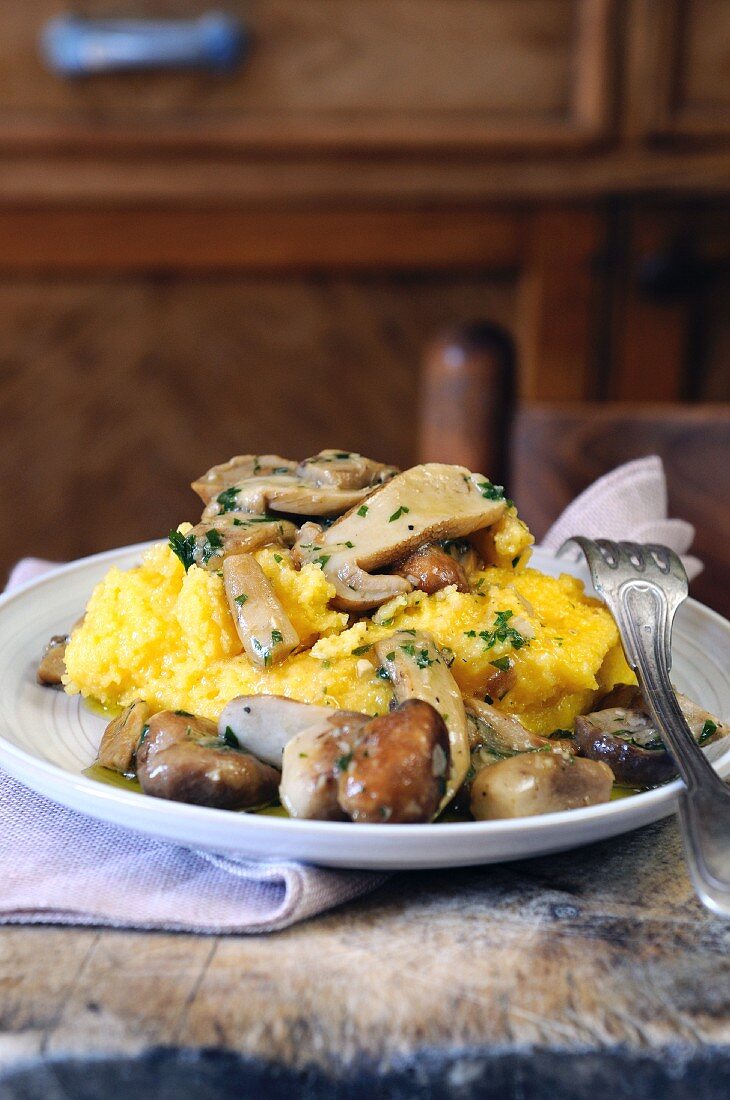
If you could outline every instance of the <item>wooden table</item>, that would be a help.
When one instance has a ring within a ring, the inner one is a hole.
[[[672,819],[616,840],[571,853],[497,867],[400,874],[366,898],[275,935],[215,937],[52,927],[6,927],[0,931],[0,1099],[7,1100],[90,1098],[271,1097],[488,1097],[561,1098],[727,1098],[730,1093],[730,925],[700,908],[686,875],[676,823]]]

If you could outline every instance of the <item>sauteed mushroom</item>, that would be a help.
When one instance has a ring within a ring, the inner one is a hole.
[[[425,632],[401,630],[375,644],[375,650],[379,660],[393,683],[395,697],[400,703],[410,699],[419,699],[432,705],[441,716],[448,730],[449,744],[449,770],[446,787],[442,800],[442,809],[456,793],[466,777],[471,762],[465,710],[461,692],[431,636]]]
[[[220,739],[215,723],[181,712],[163,711],[150,718],[137,753],[137,775],[144,792],[155,797],[225,809],[237,810],[264,804],[276,797],[280,773],[240,748],[233,734]]]
[[[335,605],[345,610],[362,611],[375,607],[389,598],[411,590],[411,583],[400,576],[372,576],[368,571],[389,565],[429,542],[460,537],[492,524],[505,512],[505,499],[493,499],[493,487],[488,480],[461,467],[433,463],[415,467],[396,476],[368,496],[367,502],[354,508],[324,531],[309,525],[301,532],[294,549],[295,559],[319,562],[336,591]]]
[[[479,820],[520,817],[553,812],[597,804],[609,800],[613,782],[613,774],[606,764],[573,756],[566,752],[532,752],[519,754],[485,767],[474,778],[471,788],[471,809],[474,817]]]
[[[65,664],[65,651],[70,638],[69,634],[51,636],[49,641],[44,647],[36,675],[38,683],[44,686],[62,689],[62,678],[66,671]]]
[[[270,544],[292,546],[296,536],[296,527],[290,521],[263,516],[235,515],[222,515],[213,517],[210,521],[197,524],[185,536],[180,532],[171,532],[170,545],[187,569],[192,563],[213,572],[221,568],[221,564],[227,556],[248,553]]]
[[[282,696],[272,695],[244,695],[233,699],[223,710],[218,722],[219,736],[229,728],[239,741],[240,746],[271,765],[281,767],[282,756],[287,743],[296,735],[316,725],[327,726],[335,716],[344,713],[331,708],[300,702]]]
[[[223,563],[223,581],[228,603],[236,628],[249,660],[260,668],[269,667],[285,659],[299,644],[299,637],[271,586],[261,567],[253,556],[246,554],[226,558]]]
[[[285,746],[280,793],[282,802],[293,817],[377,823],[421,822],[431,820],[437,811],[445,785],[448,765],[448,735],[442,719],[432,706],[412,699],[387,715],[374,718],[346,712],[331,712],[327,719],[298,734]]]
[[[252,477],[291,474],[296,470],[297,462],[275,455],[239,455],[222,464],[214,466],[198,479],[192,483],[191,487],[200,497],[206,506],[217,496],[228,488]]]
[[[330,486],[342,489],[361,489],[367,487],[373,487],[388,480],[400,471],[395,467],[386,465],[367,458],[357,453],[326,449],[313,456],[302,461],[297,468],[298,476],[318,487]]]
[[[150,716],[150,707],[143,700],[135,700],[122,711],[120,715],[110,722],[103,734],[98,753],[98,763],[102,766],[124,774],[132,772],[134,765],[135,753],[140,742],[145,724]]]
[[[624,705],[611,706],[576,719],[575,742],[581,755],[594,760],[601,760],[610,766],[618,784],[630,787],[651,787],[668,781],[678,775],[674,761],[667,751],[649,713],[639,690],[635,689],[631,692],[605,700],[611,702],[618,698]],[[728,729],[715,717],[682,694],[676,693],[679,704],[695,739],[700,745],[705,745],[725,735]]]
[[[413,587],[430,594],[453,584],[459,592],[469,592],[469,585],[465,572],[455,557],[434,543],[427,543],[415,550],[394,566],[393,572],[407,580]]]

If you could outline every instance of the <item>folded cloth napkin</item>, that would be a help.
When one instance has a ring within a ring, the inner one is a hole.
[[[61,923],[214,933],[257,933],[281,929],[360,895],[380,884],[388,876],[372,873],[333,871],[285,861],[261,862],[212,855],[141,837],[135,833],[73,812],[35,794],[0,771],[0,923]],[[652,457],[629,463],[596,482],[568,508],[550,530],[543,544],[554,549],[572,534],[663,542],[682,554],[689,548],[694,532],[688,523],[666,519],[667,497],[663,468],[660,459]],[[16,587],[53,566],[38,559],[24,559],[12,571],[7,588]],[[684,559],[694,574],[701,568],[695,559]]]

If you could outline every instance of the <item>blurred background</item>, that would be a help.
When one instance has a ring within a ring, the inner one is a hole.
[[[539,534],[570,495],[615,461],[657,449],[668,458],[673,509],[694,518],[699,495],[705,508],[703,554],[727,559],[730,369],[730,1],[720,0],[211,0],[211,8],[184,0],[26,0],[5,7],[0,45],[0,349],[2,505],[14,522],[0,556],[0,572],[25,553],[64,559],[156,536],[199,512],[188,482],[233,453],[275,451],[297,458],[334,445],[406,466],[422,458],[459,458],[462,436],[488,476],[503,477]],[[715,588],[729,579],[716,561],[709,573]]]

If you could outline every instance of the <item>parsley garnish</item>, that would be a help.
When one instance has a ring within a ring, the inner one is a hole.
[[[235,597],[235,603],[242,607],[246,603],[248,599],[248,595],[242,592],[239,596]]]
[[[484,498],[493,501],[504,501],[508,508],[513,506],[513,501],[505,497],[505,491],[503,486],[494,484],[487,479],[485,481],[477,483],[477,487]]]
[[[271,639],[272,645],[276,645],[283,642],[283,634],[277,629],[273,629],[271,633]]]
[[[499,643],[510,643],[514,649],[519,649],[529,644],[528,640],[523,637],[515,628],[508,624],[514,613],[510,610],[496,612],[494,625],[492,630],[485,630],[478,633],[473,630],[464,632],[467,637],[479,637],[484,641],[485,650],[489,650]]]
[[[372,648],[372,643],[368,643],[360,646],[351,651],[351,655],[360,656],[364,654]]]
[[[207,564],[213,556],[217,554],[223,547],[223,541],[219,532],[214,527],[206,532],[205,539],[202,548],[202,560],[203,564]]]
[[[222,740],[227,747],[235,749],[240,749],[240,743],[238,738],[230,726],[226,726],[225,730],[222,736]]]
[[[321,556],[313,560],[313,564],[320,565],[321,568],[324,569],[330,559],[331,555],[321,555]]]
[[[353,758],[352,752],[345,754],[338,758],[335,765],[337,770],[341,772],[346,771]]]
[[[239,490],[237,486],[233,486],[224,490],[219,494],[216,499],[221,508],[221,513],[225,513],[237,510],[237,498]]]
[[[406,506],[400,506],[389,518],[389,523],[397,520],[403,515],[409,513],[409,508]]]
[[[363,504],[359,507],[357,511],[357,515],[361,517],[365,517],[369,510],[368,506]]]
[[[176,530],[169,532],[169,546],[171,550],[179,559],[187,573],[191,565],[194,565],[195,536],[191,531],[188,535],[184,535],[180,532]]]
[[[275,553],[273,556],[276,563],[279,564],[281,563],[283,559],[281,555]]]
[[[700,736],[697,743],[701,745],[714,735],[717,730],[717,724],[709,718],[704,724]]]
[[[501,671],[508,671],[511,667],[511,663],[509,658],[505,656],[494,660],[490,664]]]

